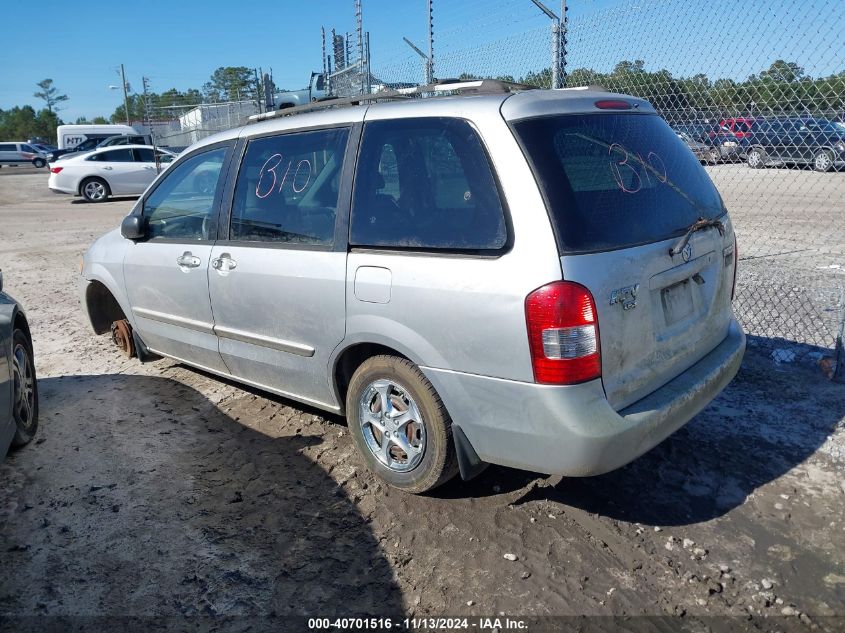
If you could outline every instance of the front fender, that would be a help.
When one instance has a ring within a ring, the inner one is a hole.
[[[80,304],[89,322],[93,325],[87,302],[88,289],[93,282],[98,282],[104,286],[114,298],[131,325],[135,327],[134,316],[131,310],[126,293],[123,271],[123,262],[128,242],[120,233],[120,229],[115,229],[96,240],[84,255],[82,271],[79,278],[79,294]]]

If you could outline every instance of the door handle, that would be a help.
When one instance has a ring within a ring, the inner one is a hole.
[[[144,169],[149,170],[153,170],[156,168],[152,166],[145,166]]]
[[[111,170],[114,168],[110,166],[105,166],[101,169],[106,170]]]
[[[190,251],[186,251],[183,255],[177,258],[176,261],[180,268],[195,268],[200,266],[201,262],[200,258],[193,256]]]
[[[211,263],[212,267],[222,274],[226,274],[230,271],[237,267],[237,262],[233,259],[229,253],[222,253],[219,258],[214,258]]]

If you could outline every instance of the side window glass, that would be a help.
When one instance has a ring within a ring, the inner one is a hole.
[[[123,149],[117,150],[103,152],[99,160],[109,162],[134,162],[134,157],[131,149]]]
[[[143,214],[147,219],[148,234],[150,238],[160,237],[172,239],[182,239],[187,241],[209,239],[208,231],[214,207],[214,201],[219,184],[221,171],[227,148],[223,147],[196,155],[167,171],[167,175],[143,203]]]
[[[145,162],[154,163],[155,159],[154,154],[152,149],[144,148],[139,148],[134,150],[136,154],[138,162]]]
[[[507,236],[503,207],[487,156],[476,132],[465,120],[448,118],[419,118],[366,123],[356,176],[349,241],[354,245],[456,250],[499,250],[506,244]]]
[[[237,179],[232,210],[230,239],[243,241],[322,245],[333,244],[339,192],[339,184],[348,135],[348,128],[280,135],[249,141]]]

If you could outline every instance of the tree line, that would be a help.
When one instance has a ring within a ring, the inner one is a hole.
[[[662,112],[683,111],[760,114],[771,113],[806,113],[845,116],[845,71],[824,77],[810,77],[798,63],[779,60],[743,81],[723,78],[713,80],[703,73],[687,77],[675,77],[666,69],[648,71],[643,60],[621,60],[608,74],[587,68],[576,68],[567,75],[566,86],[599,85],[611,91],[632,94],[650,101]],[[183,91],[173,88],[160,93],[130,94],[127,98],[130,122],[171,119],[199,104],[243,100],[259,100],[263,98],[261,82],[254,69],[239,67],[218,67],[202,87]],[[44,101],[45,108],[37,111],[31,106],[17,106],[7,111],[0,109],[0,139],[15,140],[36,137],[54,141],[56,127],[63,123],[57,113],[68,97],[58,91],[50,78],[37,83],[39,90],[32,95]],[[551,87],[552,69],[546,68],[517,78],[511,75],[499,75],[497,79],[546,88]],[[75,123],[121,123],[127,119],[125,106],[121,103],[109,117],[78,118]],[[481,79],[476,74],[462,73],[459,79]]]
[[[225,101],[261,99],[263,95],[254,70],[244,67],[221,67],[214,71],[208,81],[199,89],[192,88],[185,91],[172,88],[161,93],[149,92],[145,94],[131,93],[126,99],[130,122],[138,122],[147,119],[153,120],[170,119],[199,104]],[[62,104],[69,100],[68,96],[60,92],[51,79],[44,79],[36,84],[39,89],[32,95],[44,102],[44,108],[37,110],[32,105],[16,106],[8,110],[0,109],[0,140],[25,140],[31,138],[39,138],[49,142],[56,142],[56,126],[67,123],[58,116]],[[126,108],[122,102],[110,116],[78,117],[74,122],[78,124],[90,123],[95,124],[122,123],[127,120]]]
[[[798,63],[776,60],[766,69],[751,75],[744,81],[723,78],[712,80],[703,73],[684,78],[675,77],[666,69],[648,71],[643,60],[622,60],[610,72],[603,73],[587,68],[578,68],[568,73],[565,84],[569,87],[597,85],[610,91],[630,94],[646,99],[663,112],[682,111],[749,113],[749,114],[782,113],[845,114],[845,71],[824,77],[810,77]],[[552,74],[550,67],[537,72],[531,72],[517,79],[509,75],[495,77],[500,80],[509,81],[546,88],[551,87]],[[465,72],[460,79],[481,78]]]

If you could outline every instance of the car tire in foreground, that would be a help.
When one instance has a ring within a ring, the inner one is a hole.
[[[821,150],[814,155],[813,162],[813,167],[815,171],[822,172],[830,171],[833,167],[834,163],[834,159],[832,153],[828,150]]]
[[[751,147],[748,152],[746,159],[748,166],[752,168],[765,168],[768,159],[765,150],[759,147]]]
[[[13,350],[12,363],[13,385],[13,416],[17,427],[11,445],[18,447],[27,444],[34,436],[38,427],[38,401],[37,384],[32,347],[31,341],[23,330],[16,329],[13,334]]]
[[[370,469],[388,484],[410,493],[423,493],[451,479],[458,471],[457,458],[451,430],[451,420],[437,392],[418,367],[405,358],[384,355],[370,358],[355,371],[349,386],[346,399],[346,413],[350,432],[359,451]]]
[[[80,191],[84,199],[90,202],[103,202],[110,196],[110,190],[108,184],[101,178],[91,177],[84,180],[80,186]]]

